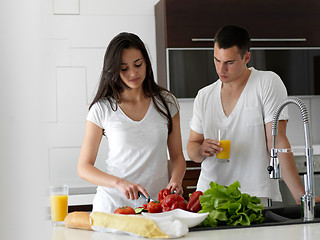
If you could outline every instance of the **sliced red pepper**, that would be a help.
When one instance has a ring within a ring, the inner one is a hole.
[[[187,204],[182,196],[175,194],[171,194],[167,196],[161,201],[161,203],[162,211],[164,212],[166,211],[170,211],[179,208],[185,210],[187,209]]]
[[[202,191],[197,191],[193,192],[190,196],[189,201],[187,205],[187,210],[193,212],[198,212],[202,209],[199,198],[199,197],[204,194],[203,193]]]

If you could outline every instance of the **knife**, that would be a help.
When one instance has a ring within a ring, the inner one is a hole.
[[[147,197],[140,192],[138,192],[139,197],[140,197],[144,198],[147,202],[148,204],[151,200],[152,201],[154,200],[150,199],[150,196],[147,196]]]

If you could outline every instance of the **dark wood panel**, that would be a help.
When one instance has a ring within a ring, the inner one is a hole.
[[[184,178],[185,179],[194,179],[199,177],[200,173],[200,169],[198,170],[186,170],[186,172]]]
[[[253,38],[307,38],[307,42],[294,42],[276,43],[279,46],[320,46],[320,23],[319,19],[320,5],[320,1],[314,0],[297,1],[285,0],[269,0],[264,2],[252,0],[241,1],[235,0],[230,0],[226,1],[222,0],[166,0],[164,5],[165,25],[167,31],[164,39],[166,40],[166,47],[211,47],[213,42],[192,42],[191,38],[213,38],[217,30],[221,27],[227,24],[234,24],[241,25],[247,28],[251,34]],[[271,46],[275,43],[266,42],[253,43],[253,46]]]
[[[160,1],[155,7],[155,15],[157,16],[155,20],[156,28],[155,27],[156,32],[156,36],[160,36],[156,38],[157,63],[157,73],[156,80],[158,84],[162,87],[166,88],[167,84],[166,79],[166,54],[165,50],[166,46],[166,36],[167,32],[166,25],[166,12],[165,14],[166,2],[164,1]]]
[[[189,194],[194,192],[196,189],[197,184],[200,173],[201,164],[200,163],[196,163],[192,161],[186,161],[186,171],[182,184],[183,189],[184,193],[183,192],[183,196],[187,201],[189,198]]]
[[[197,163],[193,161],[189,160],[186,161],[186,166],[187,168],[194,167],[201,167],[201,163]]]
[[[91,212],[92,210],[92,204],[88,204],[90,205],[78,205],[68,206],[68,212],[71,213],[69,212],[80,211]]]
[[[182,185],[184,188],[191,187],[193,187],[197,185],[198,179],[199,178],[194,178],[196,179],[184,179]]]

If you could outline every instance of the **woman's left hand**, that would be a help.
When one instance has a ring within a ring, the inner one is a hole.
[[[182,195],[183,193],[182,183],[177,181],[171,180],[167,186],[167,190],[168,189],[172,192],[179,195]]]

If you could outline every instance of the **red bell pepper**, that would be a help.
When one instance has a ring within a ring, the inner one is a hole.
[[[202,209],[199,198],[199,197],[204,194],[203,193],[202,191],[197,191],[193,192],[190,196],[189,201],[187,205],[187,210],[193,212],[198,212]]]
[[[158,195],[158,201],[164,200],[163,199],[167,196],[171,194],[171,193],[169,189],[164,188],[164,189],[161,190]]]
[[[156,201],[152,202],[154,201],[150,202],[147,205],[147,209],[149,213],[158,213],[162,212],[162,207],[160,202],[158,201]]]
[[[162,211],[164,212],[166,211],[170,211],[179,208],[185,210],[187,209],[187,204],[182,196],[175,194],[171,194],[167,196],[161,201],[161,203]]]

